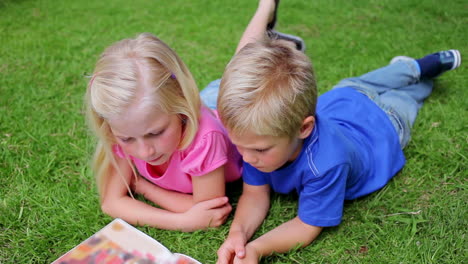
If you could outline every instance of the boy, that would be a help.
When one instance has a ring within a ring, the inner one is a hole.
[[[318,236],[324,227],[337,225],[341,222],[344,200],[352,200],[380,189],[405,165],[405,159],[402,150],[410,138],[410,129],[424,100],[432,91],[432,79],[446,71],[459,67],[461,61],[460,52],[453,50],[435,53],[418,60],[405,57],[395,57],[389,65],[359,77],[342,80],[333,90],[322,95],[316,104],[317,98],[316,85],[311,63],[305,55],[287,41],[262,39],[265,31],[277,8],[272,0],[261,0],[259,7],[242,37],[236,54],[225,70],[221,84],[218,101],[218,113],[244,160],[244,187],[228,237],[218,251],[218,263],[258,263],[259,258],[278,252],[286,252],[298,246],[307,246]],[[299,197],[298,216],[281,225],[252,241],[248,242],[268,213],[270,189],[281,194],[296,191]]]

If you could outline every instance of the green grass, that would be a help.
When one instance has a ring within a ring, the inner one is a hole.
[[[229,0],[92,1],[0,0],[0,263],[49,263],[107,224],[111,219],[100,211],[96,188],[88,166],[93,147],[83,116],[83,97],[89,74],[100,52],[112,42],[145,31],[153,32],[174,48],[188,65],[200,87],[221,76],[224,67],[232,55],[245,26],[256,7],[256,0]],[[412,141],[405,150],[408,161],[406,166],[384,189],[361,199],[346,204],[343,223],[338,227],[326,229],[314,243],[305,249],[266,258],[263,263],[464,263],[467,258],[467,200],[468,113],[467,71],[466,62],[459,70],[445,74],[436,83],[434,92],[421,111],[414,128]],[[423,56],[428,53],[456,47],[468,60],[468,4],[461,0],[442,1],[432,0],[319,0],[311,1],[289,0],[282,2],[279,14],[278,30],[299,35],[307,42],[307,53],[313,60],[321,94],[343,78],[361,74],[384,65],[395,55]],[[144,227],[140,229],[159,240],[172,251],[186,253],[205,263],[215,263],[216,251],[228,233],[228,224],[219,229],[189,233],[174,232]],[[278,196],[274,195],[270,214],[256,235],[258,235],[295,216],[296,202],[293,196]],[[234,202],[240,192],[234,191]]]

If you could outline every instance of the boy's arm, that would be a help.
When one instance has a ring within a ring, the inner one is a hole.
[[[253,241],[247,244],[246,248],[246,263],[251,263],[247,260],[251,260],[254,262],[263,256],[268,256],[275,252],[280,253],[286,252],[299,246],[304,247],[308,245],[319,235],[323,228],[306,224],[299,219],[299,217],[295,217],[295,218],[281,225],[265,234]]]
[[[218,264],[225,264],[230,263],[235,256],[243,257],[245,254],[245,246],[249,238],[251,238],[255,231],[265,218],[270,205],[270,190],[269,185],[255,186],[244,183],[243,188],[243,192],[239,200],[234,218],[228,237],[218,251]]]
[[[334,226],[339,224],[342,215],[347,176],[351,168],[347,165],[338,165],[324,172],[322,177],[313,179],[304,184],[303,189],[299,196],[298,216],[291,220],[286,222],[246,245],[246,256],[245,260],[239,259],[238,263],[257,263],[259,257],[270,255],[275,252],[280,253],[286,252],[299,246],[304,247],[310,244],[320,233],[323,227],[315,226],[307,224],[303,221],[310,221],[325,226]],[[305,220],[302,221],[299,216]]]

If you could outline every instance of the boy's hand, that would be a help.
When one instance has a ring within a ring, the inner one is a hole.
[[[233,263],[233,259],[243,259],[246,254],[246,239],[244,234],[240,231],[231,231],[228,237],[218,250],[217,252],[218,258],[217,264],[228,264]]]
[[[180,225],[183,226],[182,231],[189,232],[210,227],[217,227],[223,224],[226,220],[228,216],[232,209],[231,205],[228,202],[228,197],[220,197],[217,198],[201,202],[194,205],[186,212],[182,214],[181,222],[185,224]]]
[[[247,245],[245,248],[245,256],[242,258],[238,258],[236,255],[234,258],[233,264],[258,264],[259,260],[260,260],[260,256],[256,250],[250,245],[252,244],[247,244]]]

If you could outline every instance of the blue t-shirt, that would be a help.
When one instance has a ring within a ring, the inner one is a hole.
[[[243,181],[251,185],[260,185],[269,184],[275,192],[286,194],[295,190],[299,196],[298,216],[305,223],[316,226],[335,226],[341,222],[343,211],[344,200],[352,200],[380,189],[404,166],[405,160],[396,131],[386,113],[365,95],[349,87],[334,89],[320,96],[317,103],[316,122],[313,131],[309,137],[305,139],[299,156],[289,165],[270,173],[264,173],[244,162]]]

